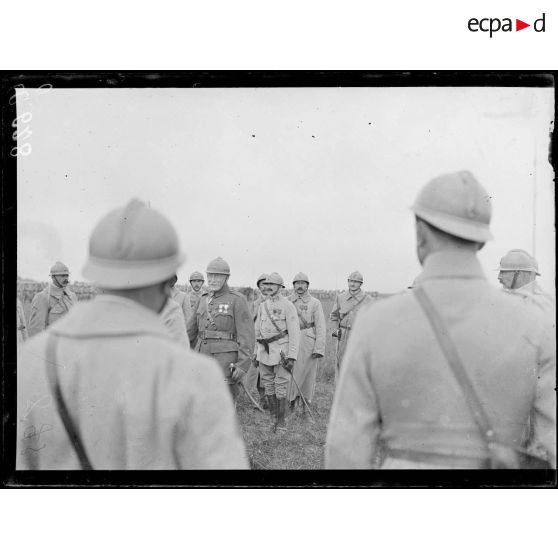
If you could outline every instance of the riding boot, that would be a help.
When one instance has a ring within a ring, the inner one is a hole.
[[[273,420],[274,426],[275,427],[277,411],[277,399],[275,394],[271,395],[267,396],[269,410],[271,419]]]
[[[290,414],[292,414],[295,412],[296,408],[297,401],[298,397],[295,397],[295,399],[291,401],[290,402]]]
[[[287,401],[285,397],[277,400],[278,407],[277,414],[276,431],[285,431],[287,430],[285,422],[285,414]]]
[[[264,410],[268,409],[268,404],[267,399],[265,395],[265,388],[261,387],[258,386],[259,399],[260,405]]]

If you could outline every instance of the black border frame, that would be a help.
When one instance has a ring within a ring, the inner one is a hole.
[[[16,340],[12,322],[12,302],[16,296],[17,252],[17,160],[9,154],[14,145],[11,123],[16,116],[16,106],[8,104],[16,85],[35,87],[50,83],[54,88],[155,88],[178,87],[182,88],[295,87],[555,87],[556,71],[517,71],[219,71],[27,71],[6,73],[2,76],[0,92],[2,142],[1,147],[2,274],[2,428],[1,432],[2,484],[8,487],[192,487],[216,488],[229,487],[381,488],[458,487],[462,488],[557,487],[557,471],[518,470],[442,471],[343,471],[326,470],[310,471],[91,471],[15,471],[16,361]],[[556,137],[555,133],[549,139],[549,160],[555,170]]]

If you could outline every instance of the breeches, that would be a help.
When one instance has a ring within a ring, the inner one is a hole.
[[[278,399],[286,398],[290,381],[290,375],[280,364],[274,365],[268,365],[260,363],[259,367],[261,378],[263,381],[266,395],[276,395]]]

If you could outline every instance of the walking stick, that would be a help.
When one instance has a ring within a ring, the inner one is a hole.
[[[297,389],[298,393],[302,400],[309,414],[313,421],[316,421],[312,413],[306,400],[303,395],[299,386],[292,371],[285,367],[286,358],[283,352],[284,351],[280,351],[281,360],[281,364],[285,370],[287,370],[291,375],[291,377]]]
[[[240,383],[246,394],[255,407],[260,411],[265,414],[265,412],[261,406],[256,402],[252,395],[251,395],[242,381],[238,382],[239,383]],[[231,364],[230,368],[232,372],[235,368],[234,364]]]

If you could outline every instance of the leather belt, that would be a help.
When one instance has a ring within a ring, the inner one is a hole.
[[[236,336],[232,333],[228,332],[208,330],[203,330],[199,335],[200,339],[204,340],[208,339],[213,340],[231,340],[236,341]]]
[[[315,327],[315,323],[313,322],[312,322],[308,324],[304,327],[300,327],[301,331],[304,330],[309,329]]]
[[[347,330],[351,330],[351,326],[340,325],[339,327]]]

